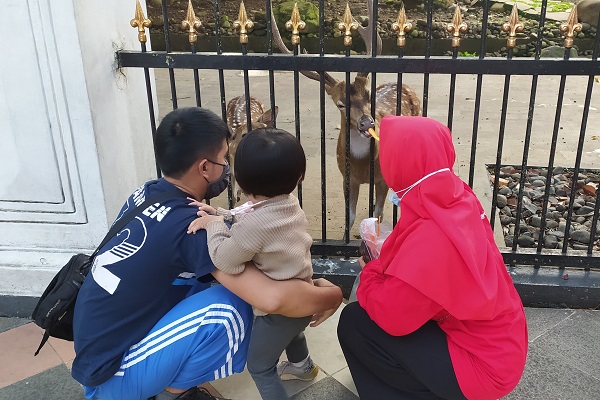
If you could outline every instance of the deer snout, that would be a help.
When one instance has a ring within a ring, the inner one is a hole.
[[[372,137],[372,133],[370,131],[374,132],[375,124],[375,122],[373,118],[368,114],[364,114],[359,120],[357,124],[359,132],[366,138],[370,138]]]

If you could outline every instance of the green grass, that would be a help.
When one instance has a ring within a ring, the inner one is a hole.
[[[553,0],[548,0],[547,5],[547,10],[550,12],[561,12],[570,10],[574,6],[572,2],[568,2]],[[525,0],[521,2],[529,5],[534,8],[539,9],[541,8],[542,2],[541,0]]]

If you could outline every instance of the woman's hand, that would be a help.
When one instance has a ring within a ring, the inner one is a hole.
[[[209,214],[216,214],[216,209],[213,207],[204,203],[198,201],[192,198],[188,197],[187,199],[192,201],[188,205],[196,207],[198,207],[198,211],[203,211]]]
[[[366,263],[363,258],[364,257],[359,257],[357,260],[359,265],[361,268],[362,270],[366,264]]]
[[[219,220],[223,222],[223,216],[210,215],[203,211],[198,211],[197,215],[201,216],[200,217],[191,222],[187,230],[187,234],[195,234],[198,230],[205,229],[210,222]]]

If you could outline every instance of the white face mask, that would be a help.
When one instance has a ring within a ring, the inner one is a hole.
[[[432,172],[423,177],[411,185],[404,189],[394,192],[390,194],[389,199],[394,205],[399,206],[403,197],[413,188],[428,178],[438,173],[444,172],[446,171],[450,172],[450,168],[445,168]],[[398,195],[403,192],[402,196]]]

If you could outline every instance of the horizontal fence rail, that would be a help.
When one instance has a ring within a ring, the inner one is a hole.
[[[184,69],[267,70],[294,71],[308,70],[334,72],[418,73],[471,75],[475,74],[494,75],[544,75],[589,76],[600,75],[600,63],[590,59],[563,60],[557,59],[512,59],[488,58],[482,59],[439,57],[404,57],[400,59],[390,56],[380,56],[376,58],[361,56],[342,57],[338,56],[299,55],[292,57],[282,54],[224,54],[147,52],[119,51],[118,56],[119,67],[138,67]]]

